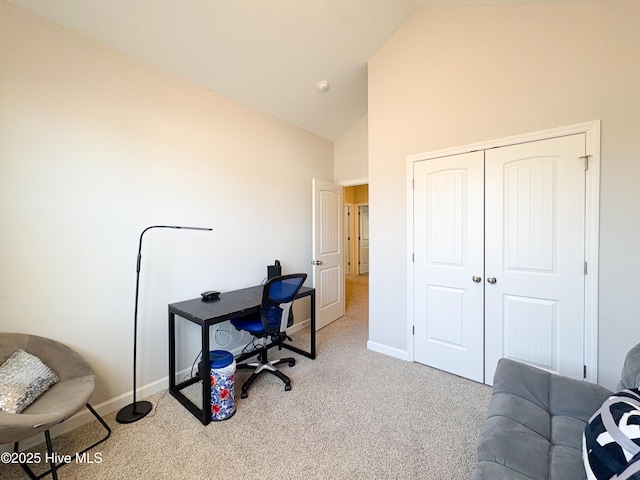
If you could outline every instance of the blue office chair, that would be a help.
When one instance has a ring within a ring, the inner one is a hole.
[[[251,385],[263,372],[268,372],[280,378],[285,384],[285,392],[291,389],[291,379],[276,369],[276,365],[287,363],[291,367],[295,365],[295,359],[291,357],[268,361],[267,356],[268,348],[278,345],[281,350],[283,341],[287,339],[286,329],[292,325],[294,320],[291,308],[293,301],[307,277],[307,274],[291,274],[272,278],[264,286],[260,311],[254,315],[232,319],[231,323],[236,329],[247,331],[255,337],[262,339],[261,346],[257,349],[258,357],[258,362],[246,363],[237,365],[237,369],[250,369],[254,370],[252,374],[244,383],[241,390],[241,398],[246,398]],[[271,344],[266,340],[271,337]]]

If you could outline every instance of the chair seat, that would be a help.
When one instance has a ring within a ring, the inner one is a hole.
[[[255,336],[265,336],[266,332],[264,331],[261,319],[259,314],[256,315],[238,318],[230,320],[230,323],[236,328],[240,330],[244,330],[249,332]]]
[[[50,469],[36,477],[27,463],[19,462],[31,479],[42,478],[50,474],[56,480],[58,468],[69,463],[64,461],[59,463],[54,458],[50,432],[50,428],[63,422],[79,411],[85,406],[104,428],[107,435],[75,455],[84,453],[106,440],[111,434],[110,428],[88,402],[95,388],[95,377],[91,367],[80,354],[65,345],[54,340],[34,335],[0,332],[0,364],[4,363],[15,351],[21,348],[37,357],[57,374],[59,381],[48,389],[20,414],[0,412],[0,445],[14,443],[14,452],[19,452],[19,442],[42,432],[44,432]]]
[[[275,367],[282,364],[287,364],[291,367],[295,365],[295,359],[291,357],[268,361],[268,349],[275,344],[281,348],[284,340],[288,338],[285,330],[293,324],[292,304],[307,276],[303,273],[273,277],[264,285],[262,300],[259,312],[249,316],[231,319],[230,322],[236,329],[249,332],[253,336],[261,339],[260,345],[253,342],[254,349],[251,353],[257,355],[258,363],[244,363],[237,365],[237,369],[250,369],[254,371],[242,386],[241,398],[247,398],[249,387],[262,373],[266,372],[276,376],[284,382],[286,391],[291,390],[291,380]],[[271,337],[271,344],[268,343],[267,337]]]

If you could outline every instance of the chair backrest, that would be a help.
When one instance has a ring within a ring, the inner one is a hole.
[[[266,333],[271,334],[285,331],[285,329],[293,324],[293,315],[291,308],[293,301],[307,277],[307,274],[301,273],[274,277],[264,285],[260,314],[263,327]]]

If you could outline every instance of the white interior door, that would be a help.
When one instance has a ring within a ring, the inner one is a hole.
[[[365,274],[369,272],[369,209],[368,205],[363,205],[358,207],[358,274]]]
[[[416,361],[478,381],[483,382],[483,314],[484,212],[483,208],[484,170],[484,152],[475,152],[439,159],[417,162],[414,166],[414,355]]]
[[[485,289],[486,367],[485,376],[487,383],[491,383],[498,358],[507,357],[574,378],[582,379],[584,362],[585,226],[585,134],[568,136],[494,149],[486,151],[486,275]]]
[[[344,199],[342,186],[318,179],[313,179],[313,248],[313,285],[316,290],[316,324],[318,330],[344,315],[345,305],[345,299],[344,295],[345,285],[343,266],[343,236],[342,232]]]

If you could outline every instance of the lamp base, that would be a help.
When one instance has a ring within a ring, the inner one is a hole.
[[[152,404],[147,401],[139,401],[128,405],[124,407],[117,413],[116,418],[117,423],[132,423],[137,421],[141,419],[151,412],[152,408]]]

